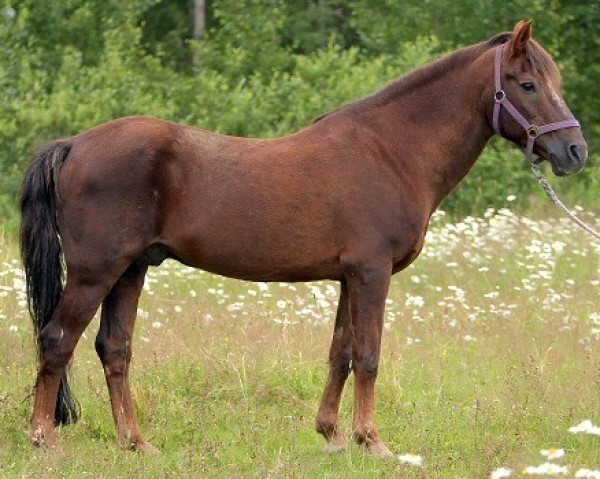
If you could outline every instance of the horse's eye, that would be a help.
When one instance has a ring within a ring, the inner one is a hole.
[[[534,83],[530,81],[524,81],[526,82],[522,82],[521,85],[522,89],[527,93],[534,93],[536,89]]]

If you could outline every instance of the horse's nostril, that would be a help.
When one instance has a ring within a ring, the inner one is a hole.
[[[575,143],[573,143],[569,145],[568,149],[568,153],[571,160],[576,163],[581,163],[584,159],[584,153],[582,148],[579,144]]]

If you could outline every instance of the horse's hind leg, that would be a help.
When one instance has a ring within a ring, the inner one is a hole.
[[[342,281],[340,295],[332,340],[329,355],[329,374],[316,420],[316,430],[326,438],[327,444],[325,448],[325,452],[337,452],[345,449],[346,441],[340,432],[338,425],[338,413],[343,389],[347,378],[350,372],[350,365],[352,350],[351,340],[352,336],[347,286],[345,281]]]
[[[75,347],[81,335],[90,322],[103,298],[107,294],[109,287],[106,282],[97,281],[93,282],[79,276],[74,272],[70,270],[64,291],[53,314],[52,318],[40,333],[39,341],[40,347],[40,361],[37,379],[35,387],[35,398],[31,426],[31,439],[34,444],[41,445],[45,444],[51,447],[57,447],[57,441],[54,429],[54,417],[60,381],[65,368],[71,358]]]
[[[154,454],[159,453],[157,449],[143,439],[136,417],[128,379],[129,367],[132,354],[131,344],[138,303],[148,266],[145,261],[141,260],[132,264],[128,268],[115,284],[103,302],[102,309],[100,327],[96,340],[96,350],[102,363],[109,392],[118,443],[125,448]]]

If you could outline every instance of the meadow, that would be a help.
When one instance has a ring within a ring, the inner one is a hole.
[[[356,477],[447,478],[523,477],[553,473],[565,477],[600,478],[600,245],[563,218],[533,219],[503,209],[449,223],[440,212],[433,219],[422,255],[410,268],[394,276],[387,304],[377,399],[378,422],[383,438],[398,457],[389,461],[373,460],[354,445],[334,456],[323,453],[324,440],[314,432],[314,420],[327,373],[326,361],[337,301],[338,284],[326,282],[301,284],[253,283],[229,280],[171,262],[150,271],[140,303],[133,347],[132,386],[142,430],[163,453],[154,458],[118,449],[103,374],[93,346],[98,320],[94,321],[78,345],[72,369],[72,385],[83,409],[80,423],[60,430],[63,456],[30,447],[27,433],[35,371],[35,352],[23,289],[23,277],[14,240],[0,240],[0,474],[1,478],[166,477],[352,478]],[[351,433],[353,383],[350,375],[342,403],[341,422],[347,435]],[[600,221],[588,214],[585,219],[598,226]]]

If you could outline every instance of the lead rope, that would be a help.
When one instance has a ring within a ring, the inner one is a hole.
[[[542,187],[551,201],[557,205],[559,209],[575,223],[597,239],[600,239],[600,233],[581,220],[571,211],[564,205],[542,173],[538,165],[534,163],[531,163],[532,170],[538,182]]]

